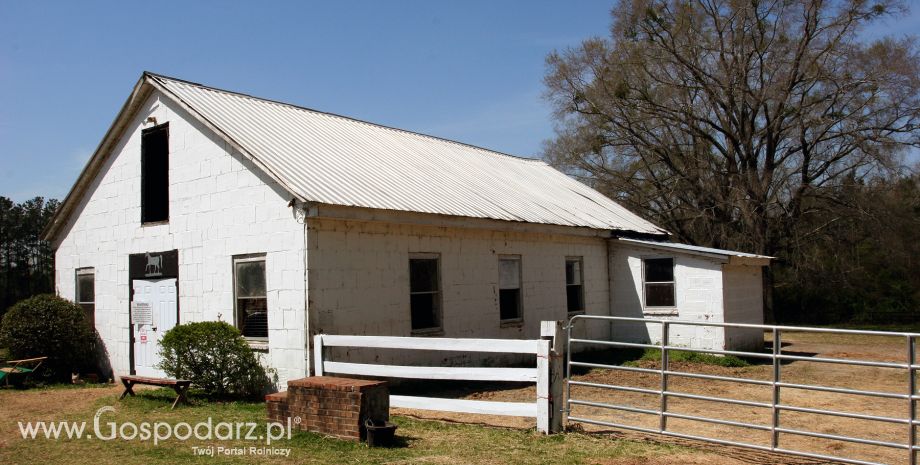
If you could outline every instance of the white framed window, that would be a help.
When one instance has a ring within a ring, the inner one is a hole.
[[[523,317],[522,306],[522,286],[521,255],[503,255],[499,257],[499,310],[501,322],[505,323],[522,321]]]
[[[75,270],[75,301],[84,311],[86,323],[92,328],[95,328],[95,281],[94,268],[90,267],[80,268]]]
[[[245,338],[255,340],[268,340],[268,334],[266,278],[266,260],[264,254],[235,256],[233,260],[233,267],[235,318],[235,324]]]
[[[647,308],[673,308],[676,306],[674,269],[674,259],[670,257],[666,258],[647,258],[643,259],[643,276],[644,306]]]
[[[442,329],[442,313],[441,309],[442,303],[440,275],[440,255],[436,253],[412,253],[409,258],[410,304],[411,328],[412,332],[435,332]]]
[[[585,312],[585,308],[583,270],[583,257],[567,257],[565,263],[566,290],[567,310],[569,314]]]

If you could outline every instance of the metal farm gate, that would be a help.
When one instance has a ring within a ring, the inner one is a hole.
[[[735,324],[637,318],[578,315],[569,320],[564,411],[568,422],[629,430],[846,463],[872,465],[901,463],[916,465],[916,419],[915,358],[915,343],[920,334],[759,325]],[[892,338],[903,340],[903,347],[881,360],[849,359],[850,353],[797,353],[783,349],[783,334],[794,334],[820,342],[831,333],[842,339],[867,336],[892,343]],[[763,351],[748,352],[684,347],[688,334],[705,330],[724,339],[726,331],[763,331],[768,338]],[[707,370],[689,370],[700,365],[682,362],[695,355],[735,356],[753,362],[749,368],[736,369],[717,367]],[[624,363],[623,351],[645,352],[645,361]],[[839,445],[816,451],[813,442],[828,441]],[[841,367],[855,371],[852,375],[840,372]],[[717,384],[723,392],[710,393]],[[798,365],[795,370],[786,368],[795,361]],[[590,334],[610,334],[604,338]]]

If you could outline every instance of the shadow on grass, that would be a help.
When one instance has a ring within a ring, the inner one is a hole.
[[[191,408],[204,408],[216,406],[235,406],[264,409],[264,400],[260,398],[252,399],[210,395],[201,390],[193,388],[186,393],[188,404],[178,403],[174,411]],[[177,396],[176,392],[170,388],[134,388],[135,396],[127,396],[119,401],[123,405],[144,410],[155,410],[170,409]]]

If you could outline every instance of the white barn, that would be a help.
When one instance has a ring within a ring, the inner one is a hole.
[[[761,323],[761,268],[769,263],[768,257],[667,243],[668,233],[541,161],[502,154],[476,147],[145,72],[44,233],[55,251],[56,292],[83,305],[104,342],[115,374],[157,375],[157,339],[176,323],[219,319],[235,324],[278,372],[281,382],[309,374],[312,333],[517,338],[537,338],[540,320],[560,320],[579,313]],[[762,334],[698,330],[685,333],[671,343],[714,348],[740,348],[762,344]],[[607,325],[592,329],[596,338],[618,334]],[[622,335],[627,338],[655,339],[651,329]]]

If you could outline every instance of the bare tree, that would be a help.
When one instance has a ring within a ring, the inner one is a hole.
[[[863,41],[860,34],[866,25],[905,11],[898,1],[724,0],[623,0],[614,8],[610,38],[587,39],[578,47],[553,53],[548,57],[547,96],[555,107],[558,120],[556,139],[546,142],[545,157],[555,165],[588,182],[674,233],[677,238],[707,245],[782,256],[791,230],[819,209],[834,203],[838,184],[846,179],[871,177],[897,168],[902,147],[920,145],[920,63],[914,38]]]

